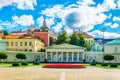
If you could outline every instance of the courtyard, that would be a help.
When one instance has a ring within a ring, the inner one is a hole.
[[[86,68],[78,69],[69,69],[61,68],[63,69],[57,68],[43,68],[40,66],[30,66],[28,67],[21,68],[19,67],[0,67],[0,80],[120,80],[120,69],[108,69],[100,68],[92,66],[87,66]]]

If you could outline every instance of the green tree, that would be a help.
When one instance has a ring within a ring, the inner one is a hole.
[[[67,43],[68,43],[68,41],[67,32],[64,30],[58,35],[56,44]]]
[[[74,31],[70,38],[70,42],[68,43],[75,45],[77,45],[78,40],[78,36],[76,32]]]
[[[7,30],[4,30],[4,35],[8,35],[8,34]]]
[[[50,45],[51,47],[54,43],[54,38],[52,37],[50,37]]]
[[[16,58],[19,59],[21,59],[21,63],[23,58],[24,59],[28,58],[26,56],[26,54],[22,53],[18,53],[17,55],[16,53]]]
[[[80,35],[78,42],[78,46],[86,47],[85,38],[83,34],[83,32],[81,32]]]
[[[110,54],[105,54],[107,55],[104,55],[103,59],[109,61],[109,64],[111,60],[114,60],[114,56]]]
[[[3,59],[3,60],[7,58],[8,57],[7,53],[3,52],[0,52],[0,60]]]
[[[91,49],[91,45],[89,41],[88,45],[86,42],[86,47],[87,51],[90,51]]]

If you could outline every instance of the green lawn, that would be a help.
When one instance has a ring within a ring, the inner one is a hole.
[[[13,63],[0,63],[0,67],[13,67],[12,64]],[[40,63],[40,65],[33,65],[33,63],[28,63],[28,66],[16,66],[22,68],[26,67],[35,66],[42,66],[45,65]]]
[[[103,68],[107,69],[115,69],[111,67],[109,66],[111,65],[105,66],[101,66],[101,64],[97,64],[95,67]],[[119,66],[115,68],[116,70],[116,68],[119,69],[120,69],[120,65],[117,65]],[[90,67],[90,64],[89,65]]]

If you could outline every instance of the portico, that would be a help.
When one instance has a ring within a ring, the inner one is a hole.
[[[46,47],[45,60],[46,58],[48,62],[82,62],[84,60],[85,48],[83,47],[73,45],[67,44],[63,43],[65,44],[56,45],[48,47]]]

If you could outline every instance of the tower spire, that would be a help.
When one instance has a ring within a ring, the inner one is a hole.
[[[44,18],[43,25],[42,26],[46,27],[46,20]]]

